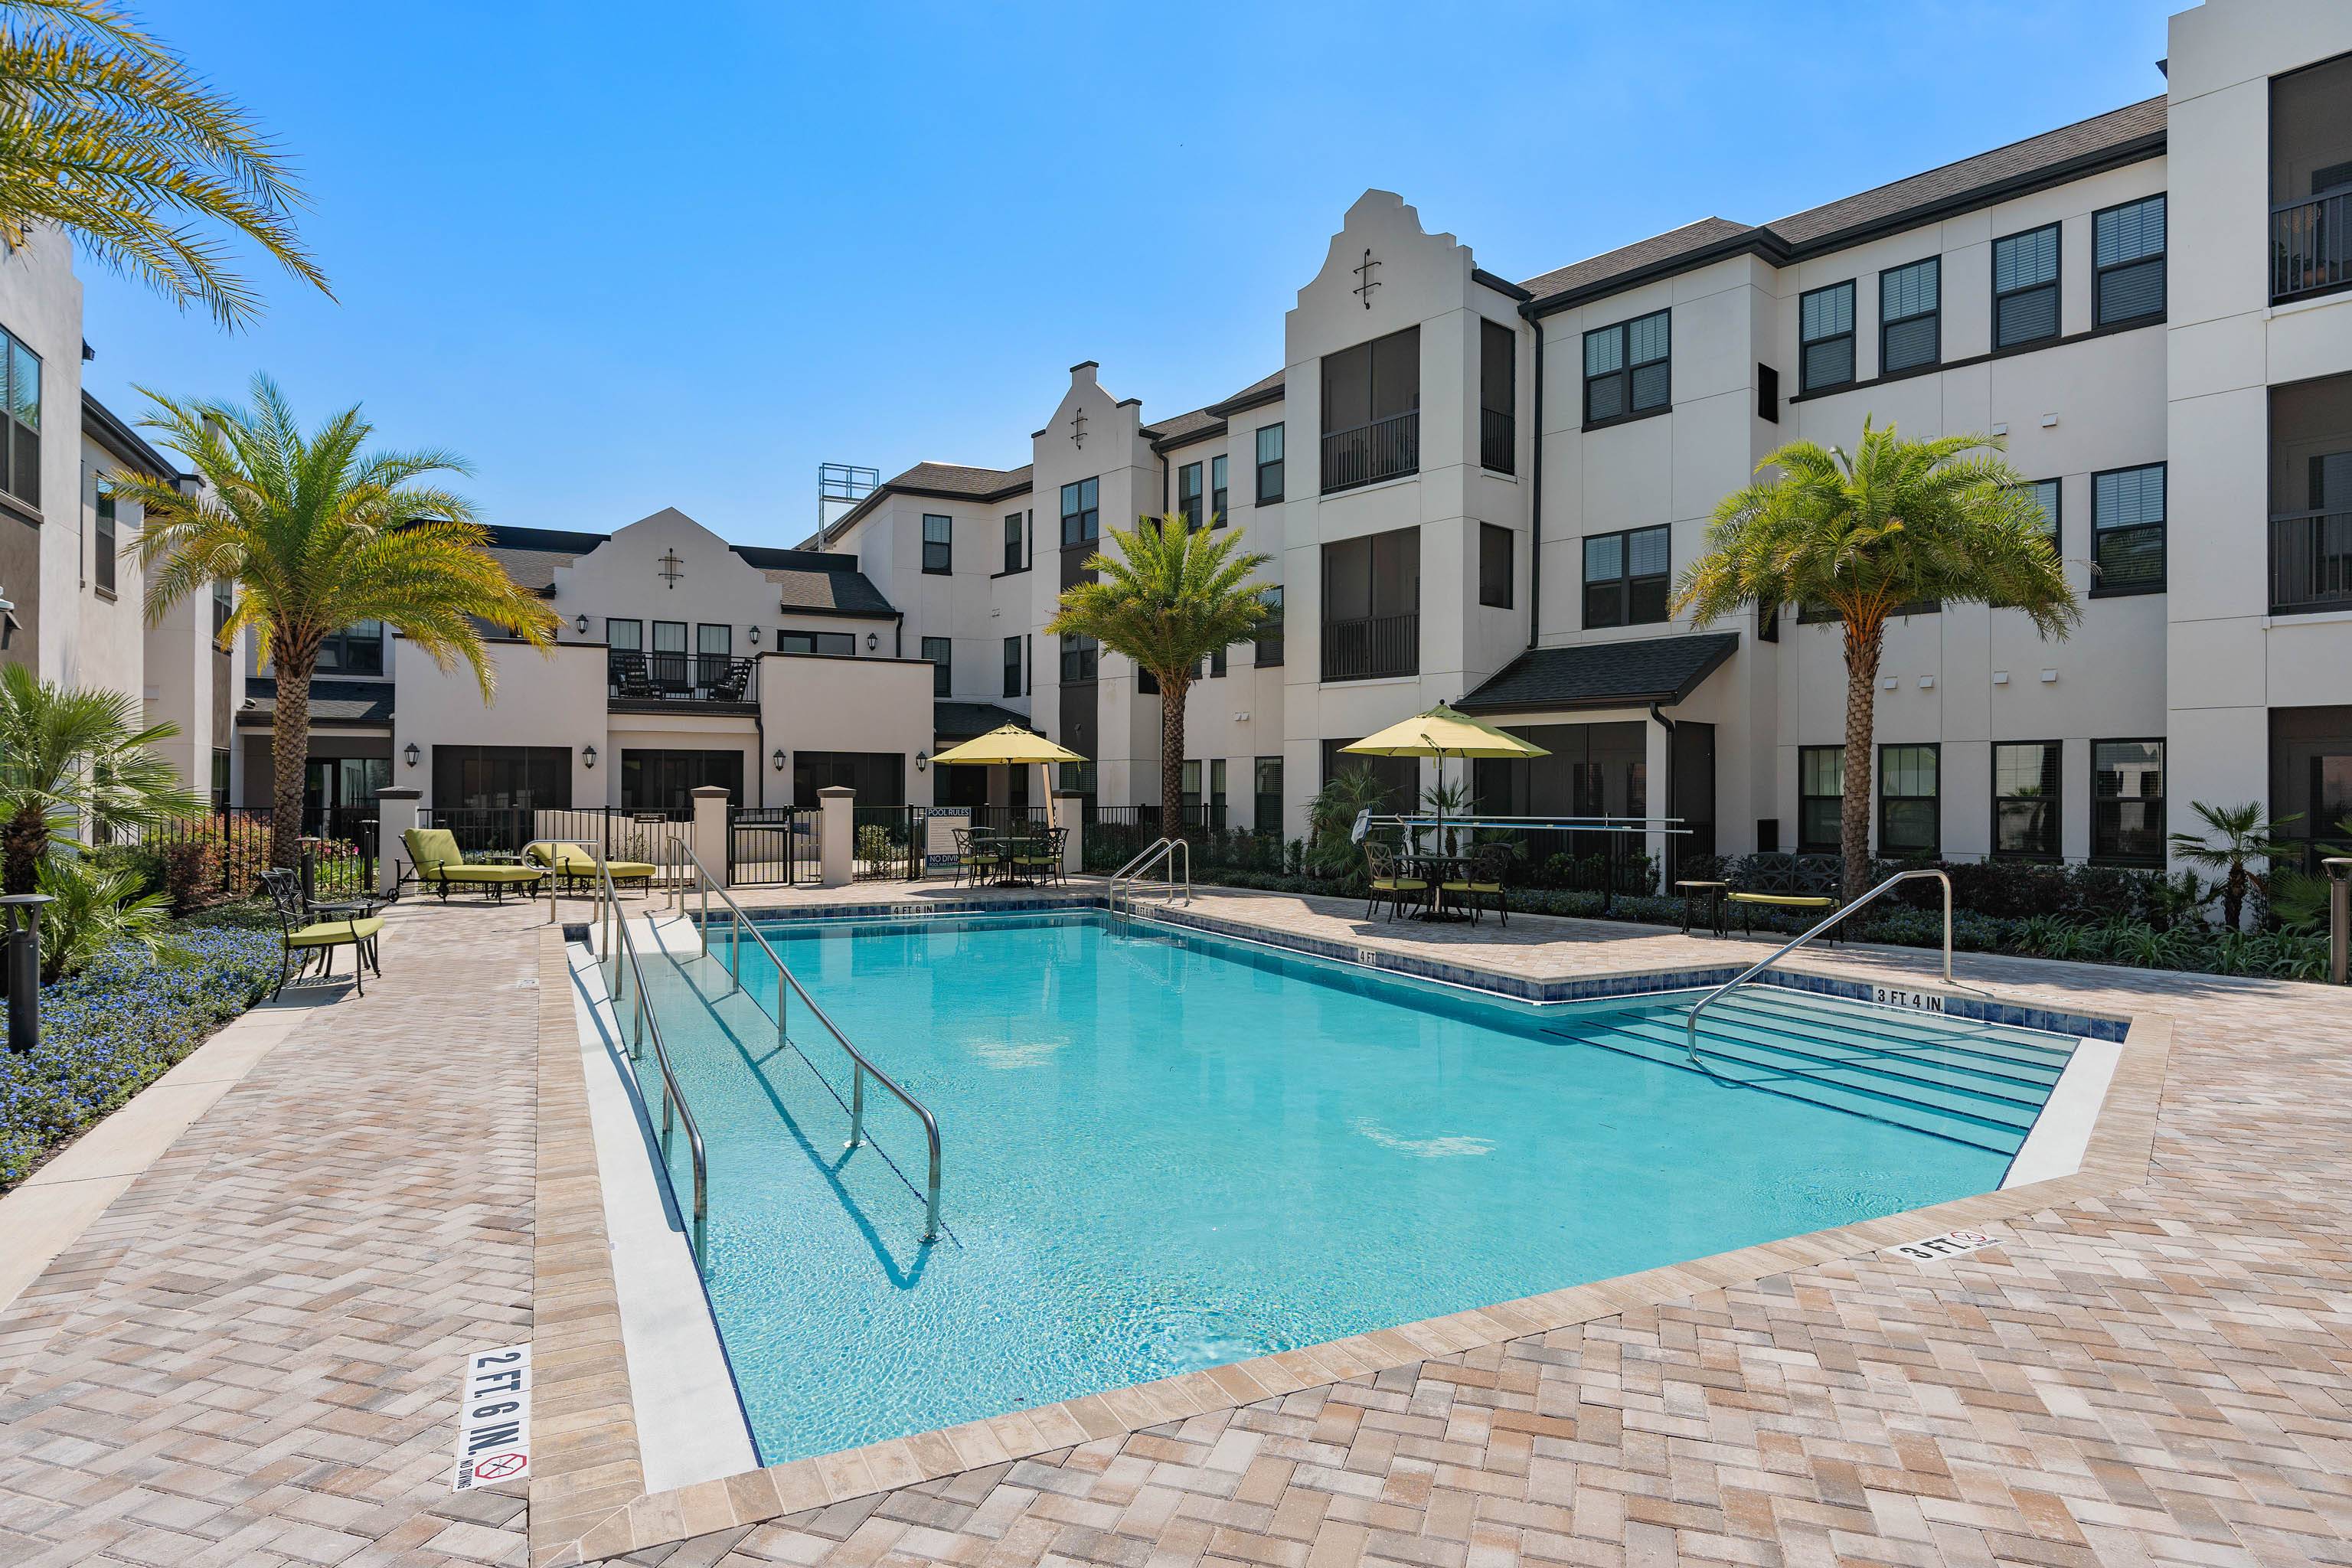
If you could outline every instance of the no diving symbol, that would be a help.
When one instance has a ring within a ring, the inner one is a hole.
[[[474,1470],[474,1479],[478,1481],[494,1481],[512,1476],[521,1470],[528,1463],[527,1456],[519,1452],[508,1451],[488,1456],[477,1464]]]

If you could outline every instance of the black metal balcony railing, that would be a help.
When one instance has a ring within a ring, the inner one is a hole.
[[[753,687],[757,660],[722,655],[614,649],[608,654],[608,697],[613,700],[693,703],[743,703],[757,700]]]
[[[1418,613],[1324,622],[1321,630],[1321,680],[1335,681],[1413,675],[1418,673]]]
[[[2295,202],[2275,205],[2273,211],[2273,302],[2352,285],[2352,186],[2344,186]]]
[[[2275,614],[2352,609],[2352,510],[2273,516],[2270,521],[2270,608]]]
[[[1322,492],[1328,493],[1418,471],[1418,410],[1384,417],[1360,426],[1325,434],[1322,439]]]
[[[1489,408],[1481,408],[1481,462],[1484,468],[1501,473],[1515,473],[1515,419],[1512,414]]]

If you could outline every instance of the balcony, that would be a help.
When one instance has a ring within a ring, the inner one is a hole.
[[[2272,221],[2273,277],[2271,296],[2274,303],[2337,289],[2352,283],[2352,184],[2273,208]]]
[[[2352,610],[2352,510],[2296,513],[2270,519],[2270,608],[2274,615]]]
[[[1512,414],[1490,408],[1481,408],[1481,464],[1486,469],[1505,474],[1515,473],[1515,419]]]
[[[1325,434],[1322,439],[1322,492],[1328,494],[1418,472],[1418,410],[1411,410],[1351,428]]]
[[[1418,675],[1418,614],[1412,614],[1327,621],[1321,627],[1321,680],[1328,682]]]
[[[751,711],[756,709],[756,659],[679,652],[613,649],[608,654],[608,704],[614,710],[655,711],[676,708],[694,708],[708,711]]]

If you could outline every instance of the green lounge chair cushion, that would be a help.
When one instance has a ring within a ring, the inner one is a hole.
[[[596,875],[597,859],[584,847],[576,844],[539,842],[528,846],[525,854],[537,866],[548,868],[568,877],[592,879]],[[607,870],[615,881],[651,879],[658,868],[650,863],[614,860],[606,862]]]
[[[409,829],[403,832],[402,837],[412,863],[421,874],[437,866],[463,864],[464,857],[452,833],[445,829]]]
[[[319,922],[295,930],[287,937],[288,946],[294,948],[312,948],[347,944],[373,937],[381,930],[384,922],[383,918],[371,916],[352,921]]]
[[[538,882],[549,875],[543,868],[525,866],[504,865],[445,864],[429,868],[419,867],[421,879],[429,882],[509,885]]]

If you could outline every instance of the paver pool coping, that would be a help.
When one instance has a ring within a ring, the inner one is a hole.
[[[539,1446],[530,1493],[530,1560],[534,1568],[585,1563],[1137,1430],[1572,1326],[1958,1229],[1982,1227],[2055,1205],[2118,1193],[2146,1179],[2173,1030],[2167,1014],[2097,1015],[2124,1029],[2118,1058],[2078,1170],[2070,1174],[1194,1373],[659,1492],[646,1494],[569,994],[572,979],[557,931],[542,936],[538,1275]],[[795,906],[791,918],[924,916],[1087,907],[1100,900],[1087,894],[1013,902]],[[1412,974],[1403,959],[1524,996],[1528,978],[1365,947],[1329,954]],[[1270,932],[1231,919],[1197,915],[1183,922],[1261,941]],[[1791,975],[1841,993],[1853,981],[1797,969]],[[1308,952],[1318,940],[1286,931],[1281,943]],[[1981,994],[1948,991],[1952,1003],[1973,1004]],[[1661,972],[1654,964],[1637,973],[1650,988]]]

